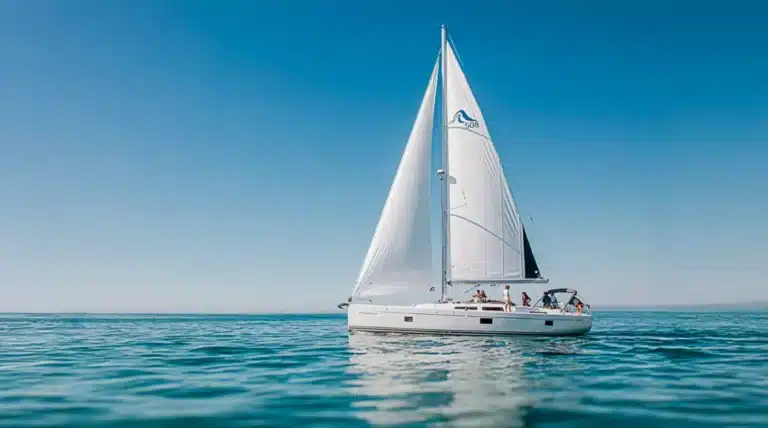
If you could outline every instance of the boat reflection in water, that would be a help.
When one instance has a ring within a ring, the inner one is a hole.
[[[526,379],[524,368],[529,365],[536,371],[548,354],[578,353],[578,344],[519,338],[442,337],[364,333],[360,332],[349,336],[350,364],[348,370],[347,390],[355,397],[353,406],[357,411],[357,416],[373,424],[431,423],[448,422],[452,425],[471,426],[524,426],[535,398],[529,394],[537,379]]]

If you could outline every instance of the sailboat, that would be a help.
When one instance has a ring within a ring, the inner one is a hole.
[[[469,290],[479,286],[517,286],[524,284],[546,284],[549,280],[541,276],[532,248],[485,121],[443,25],[441,29],[441,48],[374,234],[351,297],[339,307],[348,311],[348,330],[354,331],[471,335],[500,334],[573,335],[586,333],[592,328],[592,315],[574,289],[551,289],[533,305],[506,307],[504,302],[481,297],[462,302],[449,297],[449,289],[465,288]],[[431,222],[430,207],[432,138],[439,73],[442,95],[441,133],[442,165],[437,171],[441,192],[441,269],[440,300],[407,305],[375,303],[380,298],[433,288]],[[564,303],[552,303],[549,296],[565,293]]]

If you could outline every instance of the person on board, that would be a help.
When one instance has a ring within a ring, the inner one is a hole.
[[[509,294],[509,290],[510,286],[506,285],[503,291],[504,301],[504,308],[505,312],[511,312],[511,308],[512,304],[511,299]]]
[[[542,302],[542,307],[547,308],[551,308],[551,299],[548,293],[546,291],[543,293]]]
[[[486,302],[488,298],[487,297],[486,293],[482,290],[480,290],[479,293],[481,302]]]
[[[575,303],[576,309],[578,314],[581,314],[583,310],[584,305],[582,301],[580,299],[576,299],[576,305]]]
[[[551,294],[551,305],[553,309],[557,309],[559,308],[557,299],[554,291]]]
[[[570,305],[576,306],[575,305],[578,300],[577,296],[576,298],[576,293],[574,293],[570,298],[568,301],[567,306]]]
[[[582,313],[583,307],[583,303],[578,297],[577,298],[575,292],[574,294],[570,299],[567,305],[571,305],[575,307],[578,314]]]
[[[521,296],[522,302],[522,306],[529,307],[531,302],[531,298],[528,296],[526,292],[522,292],[522,298]]]

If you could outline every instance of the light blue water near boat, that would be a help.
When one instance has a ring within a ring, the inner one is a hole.
[[[643,427],[705,427],[768,426],[768,312],[745,312],[596,312],[594,329],[588,336],[573,338],[457,338],[347,333],[345,315],[249,316],[180,316],[0,315],[0,427],[196,427],[410,426]]]

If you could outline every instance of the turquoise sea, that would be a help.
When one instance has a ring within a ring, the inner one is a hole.
[[[465,426],[488,427],[768,427],[768,312],[596,312],[593,331],[584,337],[568,338],[460,338],[361,334],[348,335],[345,315],[208,316],[200,315],[0,315],[0,427],[268,427]]]

